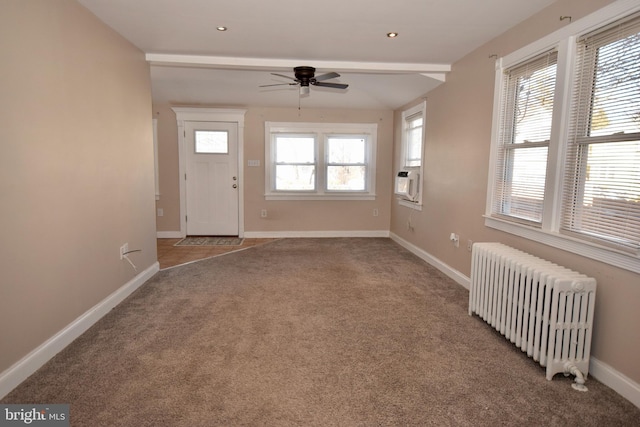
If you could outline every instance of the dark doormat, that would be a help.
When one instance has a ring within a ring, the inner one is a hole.
[[[175,244],[174,246],[240,246],[243,242],[243,238],[233,237],[222,237],[200,236],[188,236]]]

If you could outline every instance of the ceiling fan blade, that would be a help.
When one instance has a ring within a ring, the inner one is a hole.
[[[348,88],[348,84],[333,83],[321,82],[317,82],[315,83],[311,83],[316,86],[327,87],[335,88],[340,89],[344,89]]]
[[[315,77],[316,82],[317,81],[321,81],[339,77],[341,76],[337,73],[335,72],[331,72]]]
[[[261,85],[258,87],[268,87],[272,86],[289,85],[297,85],[297,83],[280,83],[278,84],[273,84]]]
[[[289,79],[296,81],[298,81],[294,78],[286,75],[275,73],[270,73],[273,75]]]

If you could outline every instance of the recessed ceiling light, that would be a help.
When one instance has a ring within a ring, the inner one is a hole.
[[[227,27],[223,26],[218,26],[215,28],[219,31],[227,31]]]
[[[398,36],[398,33],[394,32],[389,32],[388,34],[387,32],[387,37],[390,38],[394,38]]]

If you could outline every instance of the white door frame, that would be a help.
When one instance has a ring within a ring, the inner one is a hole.
[[[186,237],[186,184],[184,179],[186,172],[186,159],[185,122],[193,121],[226,122],[233,122],[238,124],[238,139],[237,143],[238,157],[238,229],[239,237],[244,237],[244,209],[243,160],[244,134],[244,119],[245,109],[231,109],[209,108],[185,107],[173,107],[172,109],[176,114],[178,130],[179,179],[180,201],[180,233],[182,237]]]

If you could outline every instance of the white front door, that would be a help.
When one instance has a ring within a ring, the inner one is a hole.
[[[238,156],[238,124],[229,122],[210,122],[186,121],[185,126],[186,158],[186,225],[188,235],[208,235],[235,236],[239,235]]]

